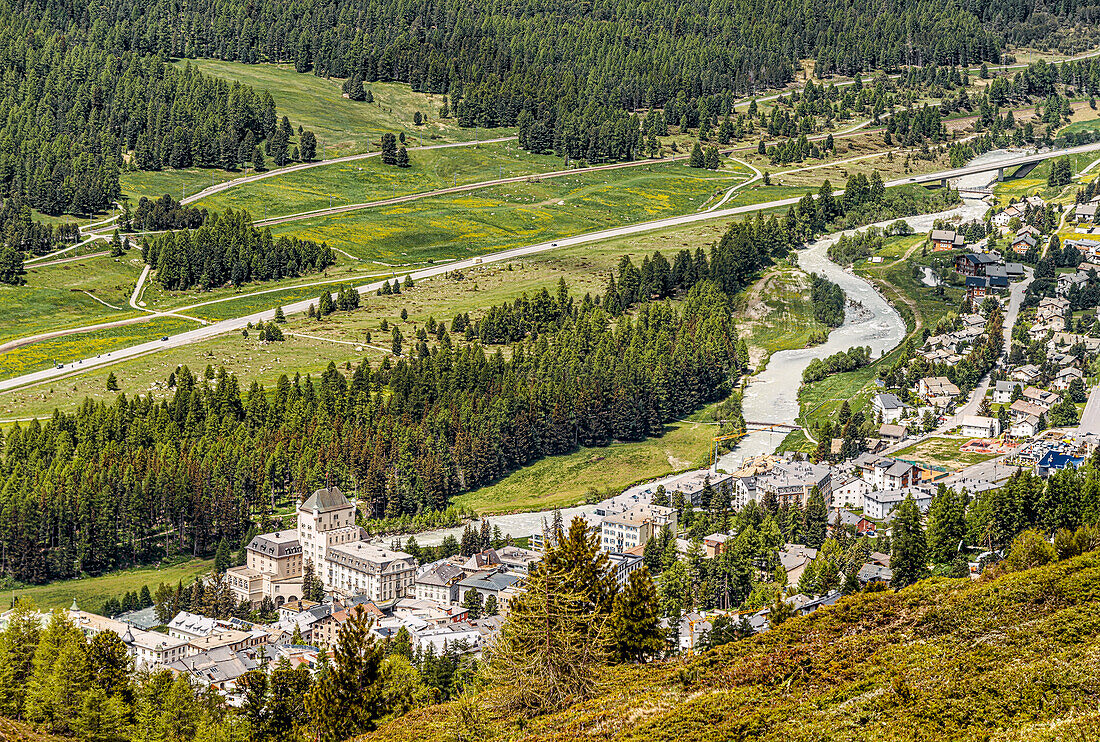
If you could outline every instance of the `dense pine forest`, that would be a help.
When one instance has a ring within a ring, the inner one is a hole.
[[[29,206],[49,214],[86,214],[103,210],[120,196],[119,171],[131,156],[139,169],[191,165],[214,166],[224,163],[231,153],[235,164],[241,141],[261,139],[275,130],[277,122],[271,95],[202,75],[194,70],[170,67],[139,38],[120,38],[121,26],[95,26],[83,9],[69,8],[64,15],[81,19],[72,23],[43,8],[8,6],[0,11],[0,52],[4,73],[0,79],[0,119],[6,122],[0,140],[0,195],[22,197]]]
[[[540,457],[618,440],[638,440],[660,433],[665,423],[727,395],[738,369],[733,344],[736,337],[727,296],[709,280],[694,287],[678,308],[666,303],[643,304],[634,315],[613,322],[592,299],[557,307],[552,330],[513,346],[509,360],[473,345],[453,346],[447,333],[431,354],[372,367],[365,362],[348,378],[333,366],[318,380],[282,378],[271,396],[256,384],[242,395],[236,379],[223,373],[211,385],[184,371],[175,375],[176,395],[167,401],[120,396],[114,404],[87,403],[79,410],[8,433],[2,467],[0,556],[3,572],[29,582],[109,569],[160,555],[168,548],[205,553],[224,536],[237,542],[248,529],[252,507],[264,507],[275,496],[306,493],[330,478],[361,499],[368,518],[443,508],[452,494],[479,486]]]
[[[274,239],[269,229],[255,229],[248,211],[228,211],[208,216],[202,226],[196,229],[172,232],[149,239],[143,248],[144,261],[157,270],[156,280],[167,289],[182,290],[198,286],[206,290],[231,282],[237,286],[250,281],[263,281],[296,276],[321,271],[335,263],[335,255],[327,244],[283,236]],[[184,209],[177,213],[190,212],[201,222],[206,210]]]
[[[797,60],[811,58],[820,77],[915,65],[931,70],[999,61],[1007,43],[1075,43],[1059,26],[1095,27],[1100,8],[1095,1],[1025,5],[1004,1],[937,4],[869,0],[852,5],[834,0],[807,6],[766,0],[663,4],[634,0],[476,8],[460,2],[369,3],[362,0],[180,4],[164,0],[113,1],[91,5],[82,0],[30,0],[1,8],[0,58],[5,59],[1,113],[8,123],[0,147],[0,195],[23,193],[33,207],[50,214],[101,210],[119,195],[118,169],[128,162],[142,169],[191,166],[232,167],[251,160],[259,142],[277,133],[271,96],[166,65],[167,59],[207,57],[248,63],[293,62],[300,73],[410,83],[413,89],[449,96],[440,111],[464,126],[522,125],[529,148],[597,161],[638,157],[646,147],[637,120],[626,113],[641,108],[666,108],[666,123],[718,128],[737,98],[793,81]],[[1099,75],[1093,64],[1083,79],[1095,92]]]

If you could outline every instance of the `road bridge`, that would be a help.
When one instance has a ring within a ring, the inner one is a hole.
[[[1048,159],[1100,151],[1100,141],[1088,144],[1062,149],[1057,149],[1021,155],[996,162],[972,165],[934,173],[916,175],[887,182],[887,187],[909,184],[921,184],[939,181],[946,187],[949,181],[969,175],[996,172],[998,181],[1003,180],[1005,171],[1023,166],[1031,166]]]

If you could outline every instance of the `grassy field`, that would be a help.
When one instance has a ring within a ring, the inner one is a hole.
[[[296,171],[282,176],[244,184],[200,200],[195,205],[213,210],[246,208],[256,219],[299,213],[352,203],[361,203],[494,179],[532,175],[562,168],[562,160],[552,155],[533,155],[522,151],[514,141],[445,149],[410,151],[411,166],[406,169],[385,165],[376,157]]]
[[[342,97],[341,89],[342,79],[329,79],[295,72],[291,66],[262,64],[255,65],[206,59],[179,61],[179,65],[190,64],[210,75],[249,85],[256,89],[269,91],[274,98],[279,116],[287,115],[295,129],[300,125],[313,131],[318,138],[318,156],[322,155],[326,145],[328,157],[344,155],[378,149],[380,136],[385,132],[404,133],[414,143],[477,140],[504,136],[512,132],[506,129],[461,128],[454,119],[440,119],[438,113],[443,102],[442,96],[412,92],[410,85],[398,83],[368,83],[375,103],[354,102]],[[426,116],[429,122],[419,127],[413,126],[413,115],[417,110]]]
[[[1078,185],[1072,182],[1069,186],[1051,188],[1046,183],[1054,160],[1045,160],[1036,165],[1032,170],[1022,177],[1010,177],[1006,175],[1006,181],[994,184],[994,193],[998,203],[1002,205],[1013,199],[1019,200],[1024,197],[1037,194],[1046,200],[1057,200],[1063,202],[1073,202],[1072,196]],[[1076,174],[1100,157],[1098,151],[1067,156],[1071,163],[1072,172]]]
[[[116,259],[106,256],[92,257],[38,268],[33,264],[27,265],[26,286],[0,285],[0,342],[52,330],[135,316],[137,312],[129,308],[128,300],[141,270],[140,255],[134,263],[134,252],[125,258]],[[101,301],[119,308],[104,305]]]
[[[131,211],[136,208],[138,199],[143,196],[153,200],[167,194],[178,200],[182,199],[212,185],[241,177],[247,174],[243,171],[227,171],[219,169],[209,169],[189,168],[180,170],[166,169],[159,171],[125,171],[120,177],[120,183],[124,196],[131,199]]]
[[[699,421],[670,424],[662,437],[637,443],[617,443],[604,448],[586,448],[571,454],[544,458],[490,485],[454,498],[453,503],[472,508],[480,514],[494,514],[570,506],[582,503],[589,488],[620,490],[640,480],[661,476],[675,471],[707,465],[713,445],[714,426]],[[693,417],[706,416],[704,411]]]
[[[783,350],[808,347],[811,335],[824,333],[828,329],[814,318],[812,305],[809,299],[809,280],[805,273],[787,264],[782,264],[772,268],[752,287],[736,298],[735,305],[739,320],[739,330],[749,343],[751,364],[754,368],[771,353]]]
[[[576,234],[696,211],[722,190],[734,185],[745,174],[734,171],[709,172],[690,168],[681,163],[665,163],[613,171],[582,173],[561,178],[496,186],[473,193],[439,197],[363,211],[304,220],[274,227],[275,233],[328,242],[331,246],[368,260],[405,263],[462,258],[492,250],[505,249]]]
[[[197,326],[195,322],[173,317],[159,317],[146,322],[103,329],[44,340],[10,350],[0,355],[0,378],[9,378],[46,368],[57,363],[64,363],[107,353],[117,349],[192,329]],[[106,379],[108,370],[97,370],[92,373],[99,375],[101,383]],[[5,408],[4,415],[9,416],[16,411]],[[68,382],[57,382],[63,386]]]
[[[916,461],[926,464],[936,465],[951,469],[959,469],[994,458],[994,455],[988,454],[965,452],[960,451],[960,447],[970,440],[966,438],[931,437],[893,453],[898,458]]]
[[[120,597],[131,590],[140,592],[142,585],[147,585],[152,593],[163,582],[174,586],[181,580],[187,585],[200,575],[209,572],[213,565],[213,560],[192,560],[179,564],[166,567],[143,567],[124,570],[101,576],[55,582],[39,586],[23,587],[2,591],[3,598],[14,597],[32,600],[40,610],[67,609],[75,598],[80,607],[85,609],[98,608],[107,598]],[[0,599],[6,607],[11,600]]]

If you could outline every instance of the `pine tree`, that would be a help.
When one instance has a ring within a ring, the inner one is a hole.
[[[410,162],[407,150],[405,146],[401,146],[397,151],[395,164],[399,167],[404,168],[410,167]]]
[[[657,654],[663,645],[664,640],[659,625],[659,616],[657,612],[657,593],[645,567],[641,567],[630,574],[626,588],[615,597],[613,610],[608,625],[610,657],[620,662],[640,662]]]
[[[113,234],[110,244],[110,257],[121,257],[124,253],[124,247],[118,230],[116,229]]]
[[[218,543],[215,554],[213,568],[216,573],[223,573],[231,566],[229,545],[227,540],[223,537]]]
[[[0,283],[19,286],[26,283],[25,278],[26,273],[24,267],[23,253],[10,244],[0,247]]]
[[[318,302],[318,309],[317,313],[319,318],[331,314],[335,309],[330,291],[326,290],[321,293]]]
[[[381,142],[381,153],[380,158],[383,165],[397,165],[398,152],[396,138],[392,133],[387,132],[382,135]]]
[[[489,595],[485,600],[484,606],[482,611],[485,616],[496,616],[499,612],[498,602],[495,595]]]
[[[467,609],[470,620],[475,620],[481,617],[482,605],[482,597],[479,591],[472,588],[466,591],[462,606]]]
[[[807,547],[819,549],[825,541],[827,530],[828,508],[824,495],[816,485],[811,491],[804,515],[804,524],[803,533]]]
[[[312,162],[316,156],[317,142],[315,134],[311,131],[302,131],[300,138],[300,154],[302,162]]]
[[[398,356],[402,355],[403,341],[403,336],[398,327],[394,326],[392,329],[392,342],[391,347],[393,355]]]
[[[701,168],[705,167],[705,161],[703,151],[699,142],[697,140],[693,146],[689,158],[689,167],[696,168]]]
[[[965,537],[967,526],[965,518],[965,504],[961,495],[941,484],[929,508],[927,533],[928,551],[930,559],[937,564],[949,564],[959,552],[960,546]]]
[[[486,674],[496,685],[494,701],[511,712],[526,715],[549,713],[588,697],[596,688],[596,675],[605,658],[599,635],[602,621],[595,613],[577,610],[586,599],[578,589],[570,571],[560,572],[550,569],[544,560],[529,573],[526,592],[511,601],[509,614],[498,638],[486,651]]]
[[[910,585],[923,577],[927,571],[928,549],[925,534],[921,525],[921,512],[910,494],[897,508],[892,527],[892,549],[890,565],[893,573],[892,586],[898,588]]]
[[[282,306],[278,306],[275,311],[274,316],[274,321],[281,324],[286,322],[286,318]]]
[[[319,677],[307,694],[305,707],[318,742],[338,742],[373,730],[382,713],[381,702],[382,694],[381,671],[383,651],[369,631],[370,619],[365,610],[357,608],[351,614],[339,633],[332,666],[324,677]]]
[[[106,382],[106,387],[107,391],[118,391],[119,387],[116,376],[113,372],[109,372]]]

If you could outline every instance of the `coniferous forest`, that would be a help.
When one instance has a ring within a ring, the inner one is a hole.
[[[248,212],[228,210],[222,213],[209,215],[201,227],[164,234],[147,240],[143,249],[144,261],[157,270],[156,280],[169,290],[182,290],[198,286],[207,289],[231,282],[236,285],[251,281],[265,281],[318,272],[335,263],[335,256],[327,244],[283,236],[274,239],[269,229],[256,229]]]
[[[119,196],[119,168],[232,167],[250,160],[259,142],[276,134],[276,115],[270,95],[165,64],[169,59],[206,57],[250,63],[291,62],[300,73],[410,83],[414,90],[447,95],[447,111],[463,126],[522,125],[526,147],[592,160],[628,159],[642,154],[642,133],[629,111],[657,106],[676,110],[669,123],[708,121],[731,113],[733,99],[793,81],[796,60],[812,58],[819,76],[897,69],[904,65],[953,66],[999,61],[1007,44],[1063,39],[1059,25],[1095,28],[1100,9],[1096,1],[1020,5],[1006,1],[933,3],[868,1],[855,4],[829,0],[808,5],[764,0],[666,4],[624,0],[545,6],[527,3],[479,8],[461,2],[368,3],[361,0],[179,4],[165,0],[87,4],[86,0],[27,0],[0,8],[0,59],[4,59],[0,113],[6,123],[0,142],[0,196],[22,195],[30,206],[50,214],[87,213],[103,209]],[[1093,63],[1081,83],[1096,92],[1100,71]]]

